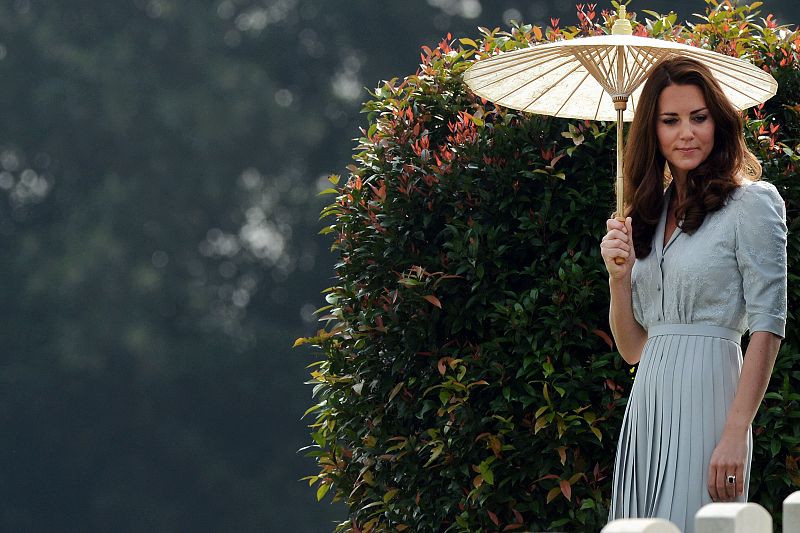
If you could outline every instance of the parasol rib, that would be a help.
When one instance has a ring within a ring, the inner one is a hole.
[[[657,62],[667,55],[661,51],[651,51],[647,53],[643,50],[634,50],[631,58],[633,63],[638,67],[638,74],[636,74],[636,69],[632,67],[630,75],[631,82],[629,84],[631,92],[643,82]]]
[[[601,97],[597,99],[597,107],[595,111],[594,118],[595,116],[594,120],[597,120],[597,118],[600,114],[600,109],[603,102],[603,99],[601,94]]]
[[[591,75],[588,71],[582,79],[580,83],[576,84],[574,88],[564,100],[564,102],[555,114],[561,113],[570,100],[580,88],[581,84]]]
[[[605,64],[599,56],[599,50],[597,54],[587,53],[583,50],[574,49],[573,52],[576,58],[605,90],[610,93],[614,92],[613,88],[605,81],[607,77],[606,73],[600,70],[600,66]]]

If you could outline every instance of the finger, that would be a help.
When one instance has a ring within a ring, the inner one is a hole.
[[[744,465],[739,465],[741,466],[737,466],[736,479],[736,492],[735,497],[739,498],[739,496],[743,495],[744,489]]]
[[[736,494],[736,485],[738,481],[738,477],[735,477],[734,483],[730,483],[728,479],[729,475],[735,475],[736,469],[730,467],[725,471],[728,472],[724,475],[725,487],[725,493],[726,501],[730,502],[735,500]]]
[[[735,500],[736,496],[736,486],[738,482],[738,476],[736,475],[737,469],[733,466],[729,466],[724,470],[725,494],[726,501],[731,502]],[[728,481],[729,475],[733,475],[735,478],[733,484]]]
[[[742,493],[743,483],[743,464],[738,464],[734,465],[730,465],[727,471],[734,476],[734,483],[727,483],[728,492],[730,500],[728,501],[735,501],[738,496]],[[727,482],[727,475],[726,480]]]
[[[608,219],[606,223],[606,227],[608,231],[615,229],[625,232],[627,231],[626,227],[624,223],[615,219]]]
[[[632,239],[633,232],[632,229],[632,219],[631,217],[627,217],[625,221],[626,230],[627,234],[631,236],[631,241]]]
[[[608,232],[604,238],[607,240],[616,239],[620,240],[628,243],[629,239],[628,235],[619,229],[613,229]]]
[[[627,251],[631,251],[631,247],[629,244],[618,239],[608,239],[610,240],[601,241],[600,248],[611,249],[616,249],[614,248],[621,249]]]
[[[708,476],[707,487],[709,495],[714,503],[720,500],[717,492],[717,473],[716,468],[712,465],[709,466]]]
[[[601,254],[604,259],[609,262],[613,262],[614,258],[620,257],[626,259],[630,256],[629,252],[619,248],[606,248],[601,250]]]
[[[722,467],[718,467],[716,471],[716,483],[717,501],[724,502],[728,500],[726,485],[726,476],[725,471]]]

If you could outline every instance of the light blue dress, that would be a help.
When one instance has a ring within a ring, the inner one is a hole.
[[[633,517],[660,517],[672,521],[685,533],[694,533],[694,515],[702,506],[711,502],[707,489],[707,476],[711,455],[721,435],[742,368],[741,335],[746,331],[768,331],[784,337],[787,287],[785,204],[774,186],[765,181],[746,182],[733,193],[723,208],[708,215],[699,229],[692,236],[676,229],[664,247],[666,212],[672,187],[665,192],[664,209],[655,232],[652,251],[646,258],[636,261],[632,272],[633,314],[648,334],[624,417],[615,462],[610,519]],[[753,439],[750,434],[745,472],[743,501],[747,500]]]

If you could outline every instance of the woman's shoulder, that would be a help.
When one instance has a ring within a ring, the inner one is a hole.
[[[780,218],[785,220],[785,203],[774,184],[761,180],[754,181],[744,180],[731,195],[732,203],[736,204],[734,211],[738,214],[738,218],[744,220],[751,220],[755,218]]]
[[[731,199],[742,202],[743,205],[759,204],[764,203],[784,203],[777,189],[772,183],[761,180],[754,181],[743,178],[739,185],[731,194]]]

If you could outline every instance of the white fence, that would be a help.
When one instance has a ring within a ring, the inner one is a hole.
[[[695,516],[695,533],[773,533],[772,519],[768,512],[760,505],[753,503],[714,503],[705,506],[699,510]],[[619,519],[611,522],[604,527],[601,533],[681,533],[677,526],[666,520],[660,519]],[[800,533],[800,491],[796,491],[783,501],[783,533]]]

